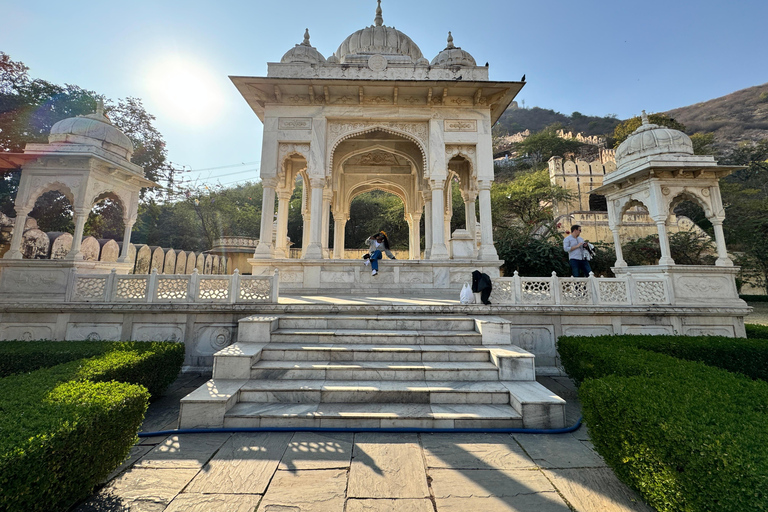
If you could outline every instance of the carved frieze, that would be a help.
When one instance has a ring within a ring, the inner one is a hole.
[[[477,120],[445,120],[445,124],[444,129],[447,132],[477,132]]]
[[[278,130],[311,130],[312,126],[312,118],[292,117],[280,117],[278,120]]]

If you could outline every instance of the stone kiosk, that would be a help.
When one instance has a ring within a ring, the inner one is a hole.
[[[489,81],[487,66],[478,66],[470,53],[455,46],[450,31],[446,47],[430,63],[407,35],[383,24],[380,5],[372,25],[357,31],[345,39],[334,54],[327,59],[310,44],[309,33],[277,63],[269,63],[267,77],[232,77],[233,82],[264,125],[260,174],[264,188],[263,209],[271,212],[278,197],[277,236],[273,237],[272,217],[263,215],[259,242],[251,261],[253,275],[266,275],[279,268],[281,290],[285,293],[349,292],[356,289],[385,291],[391,293],[418,290],[436,292],[460,289],[476,268],[498,278],[500,263],[493,241],[490,200],[493,171],[491,128],[522,87],[524,83]],[[359,260],[344,260],[344,233],[353,197],[372,190],[382,190],[401,198],[409,231],[409,260],[386,263],[374,279]],[[286,243],[289,201],[299,175],[304,182],[302,259],[289,261]],[[450,233],[452,181],[459,182],[464,203],[466,231]],[[425,259],[421,260],[420,220],[424,217]],[[334,241],[329,240],[330,222],[334,223]]]

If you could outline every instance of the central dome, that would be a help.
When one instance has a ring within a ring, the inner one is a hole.
[[[364,28],[353,33],[344,40],[328,62],[336,63],[365,62],[372,55],[385,55],[389,61],[422,64],[428,63],[419,48],[410,37],[394,28],[383,25],[383,21],[380,0],[378,0],[374,25]]]

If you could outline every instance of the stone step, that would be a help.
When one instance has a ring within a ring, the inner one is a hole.
[[[283,329],[347,329],[370,330],[429,330],[452,331],[476,331],[475,319],[464,317],[425,315],[421,316],[413,315],[394,316],[390,315],[383,316],[369,315],[339,315],[317,316],[306,315],[302,316],[281,316],[278,321],[278,328]]]
[[[461,381],[488,381],[499,380],[499,370],[492,362],[420,362],[398,361],[358,361],[352,362],[330,361],[260,361],[251,367],[250,379],[336,380],[360,380],[365,381],[394,380]]]
[[[441,404],[349,403],[289,404],[285,403],[246,403],[237,403],[224,415],[224,428],[278,427],[293,428],[495,428],[521,428],[524,424],[521,416],[511,405],[475,404]]]
[[[275,380],[250,380],[240,388],[239,402],[282,403],[400,403],[465,404],[510,404],[510,393],[508,387],[497,381],[476,382],[458,381],[451,382],[435,381],[369,381]]]
[[[397,345],[393,346],[356,344],[348,345],[337,344],[327,345],[317,345],[282,343],[272,343],[265,346],[261,353],[260,360],[265,361],[295,361],[299,360],[318,361],[402,361],[410,362],[429,361],[465,361],[486,362],[490,360],[489,350],[484,347],[457,345]]]
[[[417,330],[328,329],[308,328],[284,329],[280,328],[271,333],[270,342],[275,343],[347,344],[367,344],[404,345],[482,345],[482,334],[473,331]]]

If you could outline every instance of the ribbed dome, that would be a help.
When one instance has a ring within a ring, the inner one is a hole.
[[[281,58],[281,63],[293,63],[297,62],[315,64],[323,64],[327,61],[324,57],[315,47],[311,46],[309,39],[310,39],[308,29],[306,29],[303,42],[294,46]]]
[[[453,39],[451,32],[448,32],[447,47],[434,58],[431,63],[432,66],[449,67],[455,66],[472,67],[476,67],[476,62],[472,55],[458,47],[454,46]]]
[[[406,57],[413,63],[417,63],[421,60],[425,60],[420,49],[408,36],[392,27],[383,26],[382,12],[379,0],[374,25],[358,30],[346,38],[339,47],[331,60],[342,64],[354,59],[353,57],[369,56],[375,54],[390,56],[401,56]],[[393,60],[407,60],[402,58]]]
[[[92,145],[97,146],[123,157],[127,160],[131,159],[134,149],[132,142],[123,132],[113,125],[103,113],[103,107],[100,102],[96,113],[88,115],[64,119],[54,124],[48,137],[49,143],[62,142]]]
[[[649,123],[647,116],[643,110],[642,117],[642,125],[629,136],[617,149],[615,155],[617,167],[620,168],[633,161],[653,155],[666,154],[679,154],[690,155],[694,154],[691,140],[687,135],[680,131]]]

